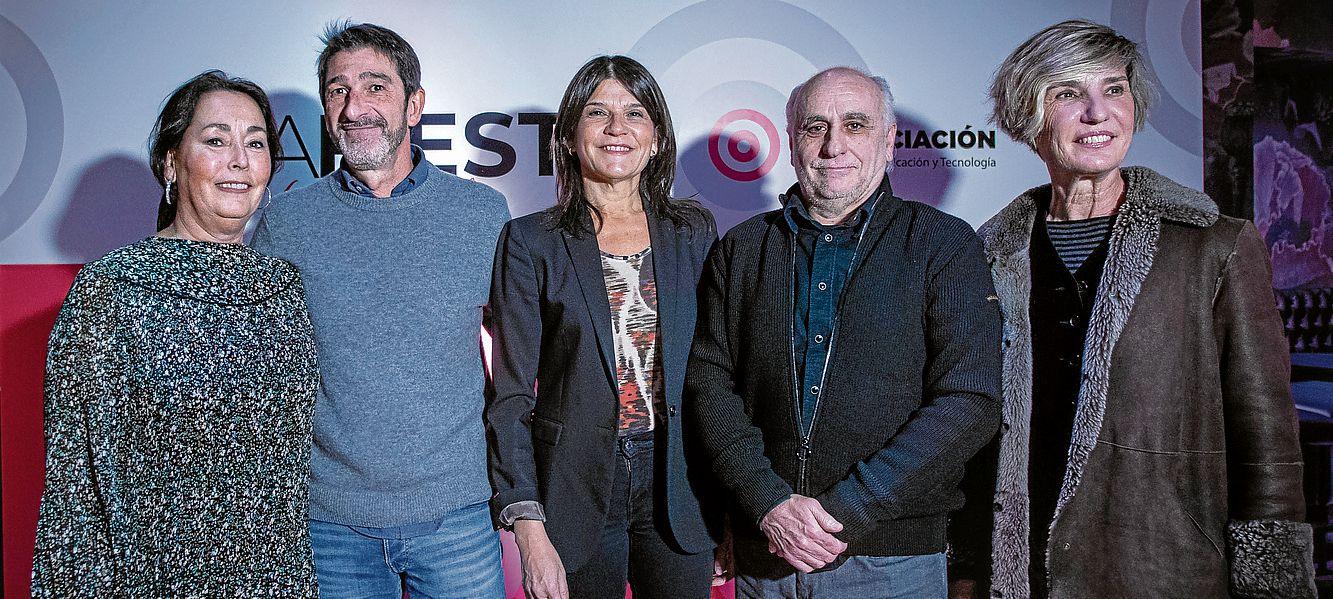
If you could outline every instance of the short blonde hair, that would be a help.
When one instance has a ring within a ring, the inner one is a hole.
[[[1156,96],[1146,65],[1135,43],[1119,34],[1112,28],[1085,20],[1068,20],[1048,27],[1029,38],[1010,54],[997,69],[989,89],[993,110],[990,120],[1015,140],[1032,147],[1043,128],[1045,112],[1043,96],[1052,84],[1078,78],[1096,70],[1124,66],[1135,109],[1135,131],[1141,130]]]

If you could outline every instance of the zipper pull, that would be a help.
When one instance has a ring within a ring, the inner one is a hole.
[[[797,453],[797,459],[803,462],[809,458],[810,450],[809,439],[803,439]]]

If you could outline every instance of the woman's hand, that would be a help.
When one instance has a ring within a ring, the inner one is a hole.
[[[565,571],[561,560],[546,534],[543,522],[536,520],[516,520],[514,526],[515,539],[521,556],[523,588],[528,599],[568,599],[569,595],[567,587]]]
[[[974,580],[964,579],[949,581],[949,599],[976,599],[976,594],[975,590],[976,584]]]
[[[730,538],[715,549],[715,555],[714,568],[711,586],[715,587],[722,586],[735,575],[734,558]]]
[[[723,540],[715,549],[714,571],[711,586],[716,587],[721,586],[735,576],[735,566],[731,531],[728,524]]]

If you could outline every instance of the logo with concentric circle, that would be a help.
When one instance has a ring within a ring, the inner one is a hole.
[[[26,136],[20,161],[12,179],[7,186],[0,180],[0,204],[6,208],[0,215],[0,241],[7,238],[25,224],[45,198],[53,183],[63,148],[65,118],[60,92],[54,74],[40,49],[14,22],[0,16],[0,38],[5,42],[0,53],[0,65],[12,80],[18,93],[26,128]],[[17,107],[0,102],[8,114],[18,113]]]
[[[780,152],[780,137],[777,129],[765,115],[753,109],[736,109],[725,114],[716,122],[708,138],[708,151],[713,164],[721,174],[735,181],[748,182],[760,179],[776,165]]]
[[[721,210],[718,225],[724,228],[746,215],[777,206],[778,195],[796,179],[788,169],[789,151],[784,133],[784,111],[790,89],[818,70],[839,64],[865,69],[865,60],[840,32],[809,10],[778,0],[701,0],[672,13],[648,30],[628,52],[651,70],[668,96],[679,144],[676,194],[696,197]]]

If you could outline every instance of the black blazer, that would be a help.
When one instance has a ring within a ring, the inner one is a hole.
[[[515,501],[536,500],[542,503],[547,516],[546,529],[568,572],[581,567],[596,549],[607,509],[614,468],[617,437],[618,396],[610,311],[597,239],[591,232],[578,237],[554,227],[548,210],[509,221],[500,234],[494,262],[490,296],[493,345],[493,386],[488,391],[485,418],[490,476],[495,494],[491,501],[493,516]],[[715,222],[707,210],[700,208],[690,226],[679,227],[649,212],[648,221],[657,289],[659,336],[665,392],[667,441],[666,464],[658,470],[659,500],[664,500],[670,531],[680,549],[693,553],[715,546],[702,513],[700,498],[706,494],[712,477],[687,473],[680,423],[685,370],[695,328],[697,287],[706,255],[717,238]]]

